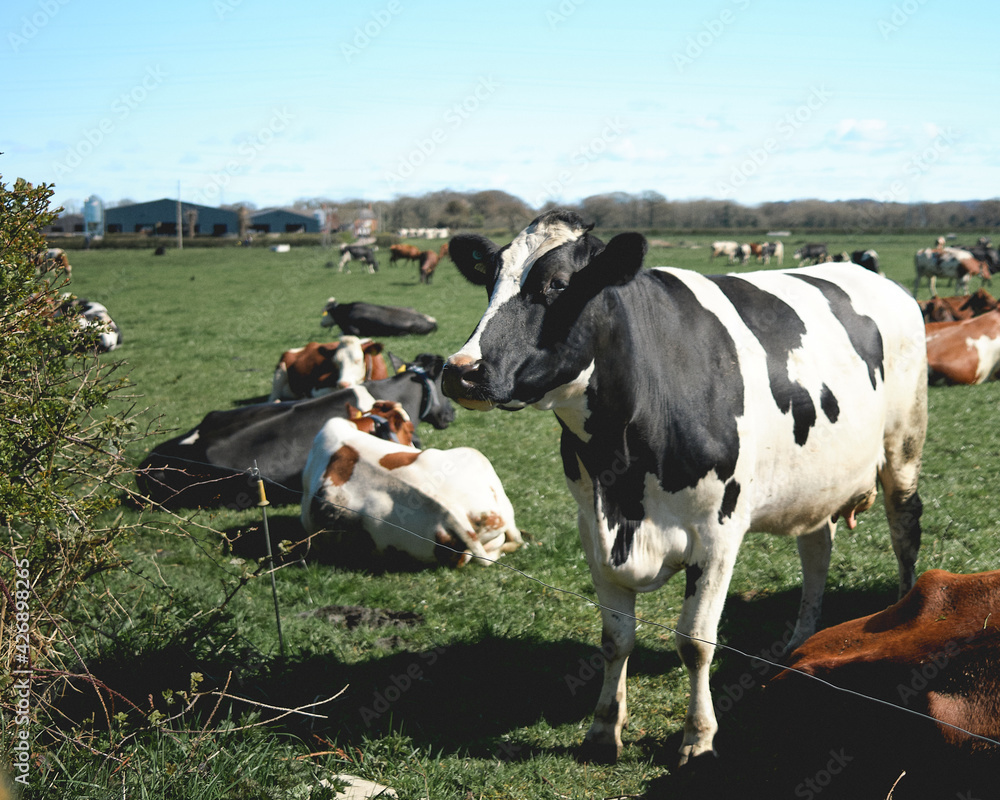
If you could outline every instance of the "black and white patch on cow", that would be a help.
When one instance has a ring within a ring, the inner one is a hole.
[[[447,394],[469,409],[553,409],[562,427],[561,452],[567,484],[578,505],[580,536],[602,609],[606,677],[586,744],[600,757],[617,757],[627,716],[624,667],[635,642],[635,595],[656,589],[677,572],[686,572],[687,590],[678,625],[677,647],[691,679],[691,697],[681,750],[682,760],[711,751],[717,726],[709,689],[709,671],[718,625],[740,543],[748,530],[796,536],[803,570],[803,593],[792,648],[816,630],[837,517],[854,527],[857,514],[871,506],[881,481],[902,592],[912,587],[920,534],[917,477],[926,427],[926,358],[922,315],[910,295],[891,282],[851,263],[713,277],[673,268],[641,269],[647,245],[640,234],[617,235],[605,246],[573,212],[553,211],[541,216],[504,248],[473,234],[453,238],[450,255],[465,277],[488,288],[489,305],[469,340],[446,364],[443,385]]]

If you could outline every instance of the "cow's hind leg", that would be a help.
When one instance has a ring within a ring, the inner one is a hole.
[[[797,621],[785,653],[789,653],[801,644],[815,632],[822,608],[822,603],[826,580],[828,573],[836,525],[831,519],[812,532],[798,537],[797,542],[803,577],[802,593]]]
[[[600,581],[595,578],[595,587],[601,608],[602,622],[602,653],[605,659],[603,684],[592,724],[584,740],[584,757],[604,763],[613,763],[622,751],[621,733],[627,722],[627,705],[626,688],[627,660],[635,644],[635,594],[633,590]]]

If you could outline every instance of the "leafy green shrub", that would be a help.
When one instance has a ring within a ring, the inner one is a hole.
[[[39,273],[35,256],[47,246],[39,230],[55,216],[48,209],[52,188],[18,179],[12,188],[0,181],[0,339],[4,343],[0,367],[0,659],[0,722],[8,723],[8,715],[23,726],[28,708],[35,723],[43,713],[45,689],[60,675],[60,655],[72,650],[72,634],[67,631],[62,615],[85,580],[121,564],[115,543],[130,531],[128,527],[100,521],[104,513],[120,504],[121,477],[132,470],[119,454],[138,437],[125,391],[128,383],[115,364],[103,363],[92,352],[75,316],[57,313],[67,278],[60,272]],[[31,669],[31,697],[23,695],[24,678]],[[5,740],[14,728],[4,723],[2,733]]]

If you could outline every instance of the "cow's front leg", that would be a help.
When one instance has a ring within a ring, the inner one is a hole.
[[[690,699],[684,726],[684,734],[680,751],[679,765],[684,765],[692,758],[708,753],[714,754],[713,740],[718,727],[711,696],[709,681],[711,664],[718,634],[718,628],[740,542],[739,538],[729,542],[724,536],[718,536],[712,548],[698,554],[686,568],[685,598],[677,626],[676,643],[679,654],[687,670],[690,683]]]
[[[584,754],[589,759],[605,763],[613,763],[620,755],[622,748],[621,732],[628,721],[626,690],[627,660],[635,644],[635,591],[595,580],[595,587],[601,608],[602,622],[602,651],[604,658],[604,675],[602,688],[592,724],[584,740]]]
[[[803,575],[802,594],[798,616],[792,636],[785,649],[785,655],[789,654],[815,632],[821,613],[823,596],[828,573],[836,525],[832,519],[813,532],[798,537],[797,544]]]

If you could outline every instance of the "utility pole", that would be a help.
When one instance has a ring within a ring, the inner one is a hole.
[[[178,181],[176,216],[176,222],[178,242],[178,248],[179,250],[183,249],[183,230],[182,208],[180,192],[180,181]]]

